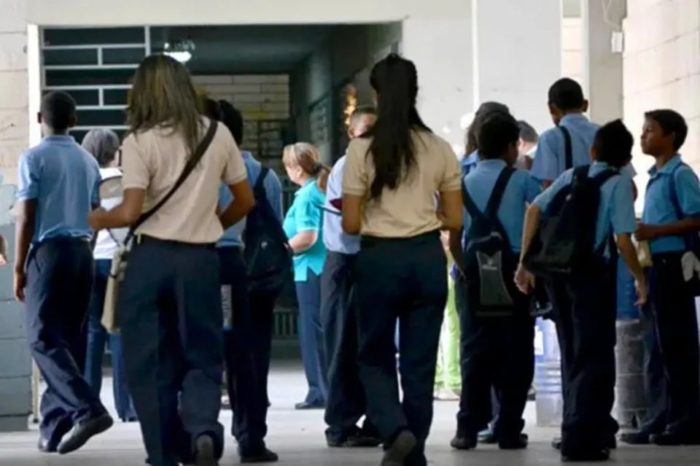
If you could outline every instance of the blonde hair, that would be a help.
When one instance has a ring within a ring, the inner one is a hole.
[[[320,189],[325,192],[330,171],[328,167],[321,163],[321,158],[319,149],[315,146],[309,143],[301,142],[285,146],[283,153],[283,162],[286,166],[299,167],[308,175],[316,179],[317,184]]]
[[[163,55],[153,55],[144,59],[137,70],[133,82],[133,86],[129,94],[127,112],[131,132],[136,133],[149,130],[159,126],[167,127],[182,135],[191,154],[195,152],[198,145],[203,131],[200,114],[201,110],[201,99],[195,89],[188,71],[182,64],[170,57]]]

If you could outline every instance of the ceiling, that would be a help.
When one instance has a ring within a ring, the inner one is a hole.
[[[206,74],[286,73],[291,71],[331,34],[333,25],[305,25],[303,26],[261,26],[187,27],[152,27],[151,32],[152,51],[156,52],[161,51],[166,42],[172,43],[190,39],[196,47],[188,67],[193,73]]]

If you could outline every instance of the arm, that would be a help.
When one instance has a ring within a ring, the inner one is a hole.
[[[640,241],[644,241],[653,240],[660,237],[669,236],[681,236],[699,231],[700,231],[700,217],[690,217],[671,224],[661,225],[651,225],[640,223],[637,226],[637,230],[635,234],[636,238]]]
[[[454,262],[460,274],[464,275],[464,266],[463,261],[464,253],[462,243],[463,230],[462,229],[458,230],[451,230],[448,232],[449,236],[449,250],[453,257]]]
[[[278,177],[274,171],[270,170],[265,181],[265,187],[268,200],[273,211],[280,222],[281,223],[284,217],[282,195],[282,186]]]
[[[28,255],[35,229],[35,215],[37,204],[36,199],[30,199],[18,203],[18,217],[16,221],[16,237],[15,254],[14,277],[14,293],[15,297],[18,301],[23,302],[25,298],[24,291],[26,284],[26,278],[25,269]]]
[[[541,208],[536,204],[531,204],[528,208],[525,215],[523,233],[520,262],[517,269],[515,277],[515,282],[520,291],[527,294],[531,293],[535,287],[535,277],[523,266],[523,261],[530,248],[539,224],[541,215]]]
[[[305,231],[301,231],[289,240],[290,246],[295,254],[299,254],[311,248],[315,244],[318,239],[318,232],[314,230],[309,230]]]
[[[143,189],[130,188],[125,190],[122,202],[112,209],[108,211],[101,208],[97,209],[90,213],[89,218],[90,225],[94,230],[109,229],[128,227],[134,224],[142,214],[146,191]]]
[[[6,239],[2,236],[0,234],[0,265],[6,265],[7,263],[8,254],[7,247],[7,243]]]
[[[360,234],[361,230],[363,203],[363,197],[344,193],[342,203],[342,226],[345,233],[352,235],[356,235]]]
[[[634,278],[635,278],[638,296],[638,305],[645,304],[647,299],[647,288],[645,276],[642,268],[639,263],[637,253],[631,238],[631,234],[618,234],[616,237],[618,250],[620,251],[621,256]]]
[[[463,208],[462,193],[461,190],[440,192],[440,202],[441,210],[437,213],[442,223],[445,230],[458,231],[462,229],[463,225]]]
[[[224,229],[226,229],[242,220],[255,206],[255,199],[250,185],[247,179],[229,186],[229,190],[233,196],[233,200],[223,212],[218,216]]]

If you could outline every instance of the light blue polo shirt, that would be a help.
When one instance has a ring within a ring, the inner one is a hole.
[[[265,190],[266,197],[275,215],[281,223],[283,218],[282,199],[282,187],[279,178],[273,170],[270,169],[263,183]],[[226,230],[217,244],[217,247],[243,247],[242,234],[245,228],[245,218]],[[262,170],[262,166],[260,162],[255,159],[250,152],[243,151],[242,156],[248,175],[248,180],[252,189],[255,185]],[[234,199],[234,198],[228,186],[221,184],[219,194],[219,205],[221,209],[226,209]]]
[[[608,239],[611,232],[617,235],[634,233],[636,229],[636,220],[634,208],[632,181],[627,172],[621,171],[619,176],[615,176],[609,179],[602,185],[596,227],[595,243],[597,249]],[[552,200],[560,190],[571,184],[573,176],[573,169],[569,169],[557,178],[552,185],[535,199],[534,203],[544,212]],[[607,163],[599,162],[593,162],[589,171],[589,177],[594,177],[601,172],[611,168]],[[605,254],[608,258],[610,252],[606,248]]]
[[[527,207],[541,192],[540,184],[535,180],[524,170],[516,170],[511,177],[505,189],[497,215],[507,235],[512,250],[516,253],[520,252],[523,232],[524,215]],[[481,160],[476,167],[464,179],[466,188],[477,207],[483,212],[493,191],[496,181],[507,164],[501,159]],[[472,221],[471,216],[467,213],[464,219],[464,231],[468,232]]]
[[[676,198],[684,217],[692,217],[700,215],[700,190],[697,177],[691,168],[683,164],[679,154],[670,159],[659,171],[655,166],[649,170],[650,178],[646,191],[642,222],[651,225],[664,225],[678,222],[679,219],[671,199],[672,177],[676,192]],[[651,254],[683,251],[687,249],[686,242],[682,236],[666,236],[650,241]]]
[[[93,233],[88,224],[88,216],[92,209],[100,205],[99,188],[101,180],[98,164],[93,156],[79,146],[71,136],[59,135],[44,138],[41,143],[23,153],[19,160],[17,201],[37,200],[37,204],[34,235],[32,239],[33,244],[60,237],[91,238]]]
[[[315,180],[310,180],[297,191],[293,202],[288,211],[283,224],[283,228],[289,240],[302,231],[313,231],[318,232],[318,239],[311,248],[294,256],[294,267],[295,281],[300,282],[306,281],[309,269],[319,276],[322,272],[327,253],[323,240],[322,224],[323,220],[323,212],[322,208],[325,203],[325,196],[318,187]]]
[[[360,237],[346,234],[342,228],[342,214],[330,202],[334,200],[342,198],[342,185],[343,171],[346,160],[346,156],[342,156],[333,167],[329,176],[326,192],[326,199],[323,226],[323,241],[328,251],[351,255],[357,254],[360,250]]]
[[[461,171],[463,177],[469,174],[478,164],[480,159],[479,154],[477,149],[471,153],[465,156],[460,160]]]
[[[566,170],[565,140],[561,130],[555,127],[546,131],[540,136],[531,171],[531,175],[541,181],[551,181],[556,179]],[[568,114],[561,119],[560,124],[568,130],[571,136],[573,167],[591,164],[590,150],[599,126],[591,122],[582,114]]]

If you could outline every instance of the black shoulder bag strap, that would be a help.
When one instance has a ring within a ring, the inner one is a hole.
[[[155,214],[164,204],[168,202],[189,176],[200,161],[213,140],[217,129],[218,123],[212,120],[210,125],[203,139],[197,147],[194,152],[188,160],[181,174],[167,194],[153,207],[149,210],[141,215],[135,223],[131,226],[125,242],[127,245],[134,235],[136,230]]]
[[[573,168],[573,153],[571,135],[569,131],[566,127],[559,125],[558,127],[562,134],[564,138],[565,146],[565,170]]]
[[[604,255],[606,248],[609,250],[611,256],[616,259],[617,257],[617,247],[613,232],[611,232],[608,236],[607,240],[604,240],[602,244],[596,246],[594,250],[597,255]],[[601,189],[604,184],[613,177],[620,175],[619,171],[610,169],[607,169],[592,177],[592,181],[596,189]]]

